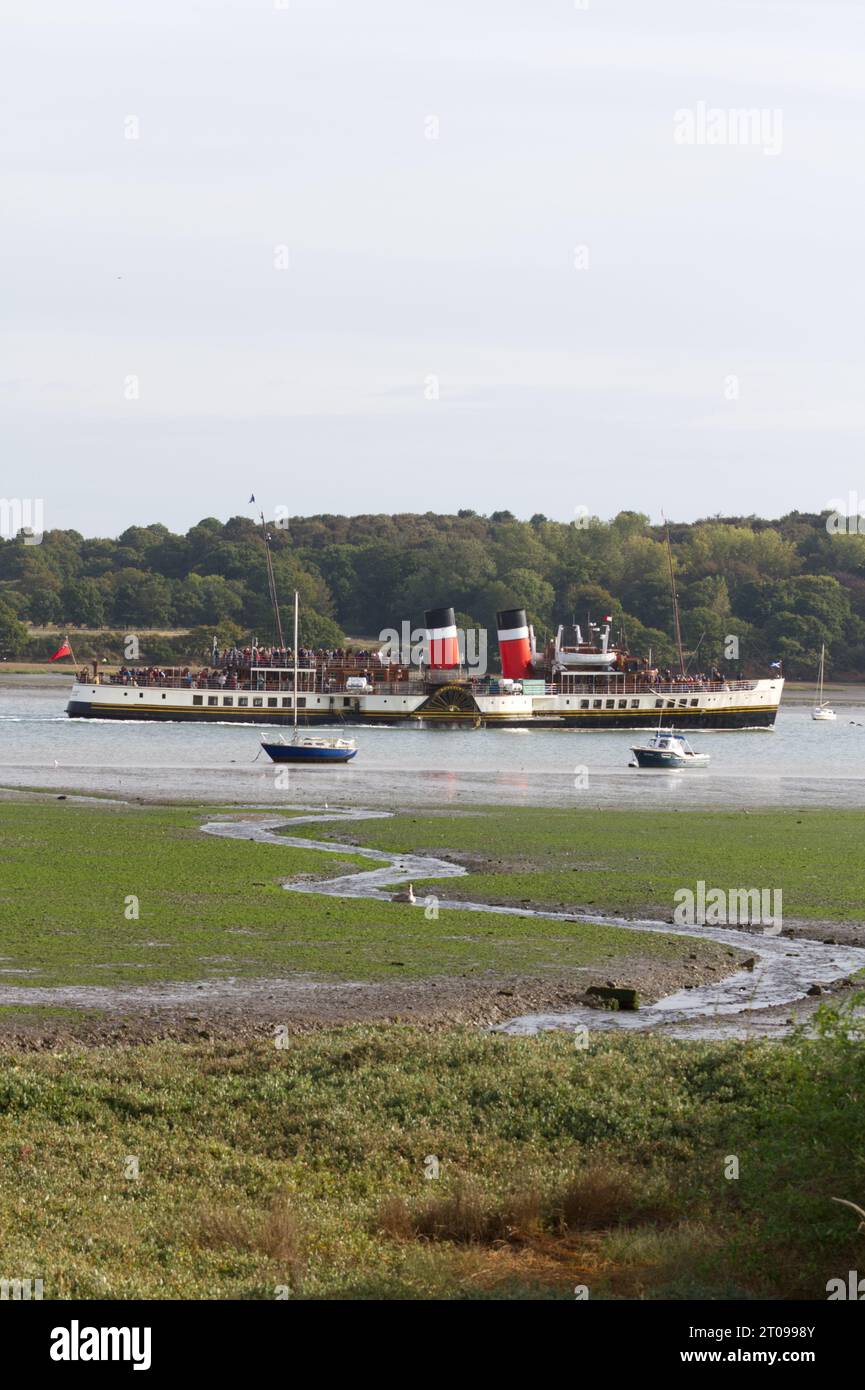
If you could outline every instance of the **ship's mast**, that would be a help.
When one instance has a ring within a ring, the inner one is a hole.
[[[270,548],[270,541],[263,512],[260,513],[265,551],[269,593],[273,610],[279,647],[283,650],[285,646],[277,592]]]
[[[681,635],[680,620],[678,598],[675,581],[669,524],[664,516],[669,568],[674,624],[674,631],[679,663],[679,673],[684,675],[685,667]]]
[[[294,629],[293,652],[293,698],[294,728],[296,734],[298,723],[298,648],[299,616],[299,602],[298,591],[295,591],[294,600]]]

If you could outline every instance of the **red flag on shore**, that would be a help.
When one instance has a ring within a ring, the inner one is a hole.
[[[72,655],[72,650],[67,638],[64,640],[62,644],[50,659],[52,662],[63,657]]]

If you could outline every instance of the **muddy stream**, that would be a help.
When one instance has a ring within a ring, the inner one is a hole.
[[[703,925],[683,927],[659,920],[546,911],[435,897],[438,908],[552,920],[595,922],[638,932],[659,932],[704,939],[745,950],[754,960],[754,968],[736,971],[720,981],[679,991],[630,1013],[575,1007],[560,1013],[527,1014],[498,1025],[499,1031],[530,1034],[553,1028],[571,1030],[583,1024],[595,1029],[658,1030],[681,1036],[707,1038],[764,1032],[776,1035],[786,1029],[788,1020],[775,1012],[803,1001],[812,985],[834,985],[865,967],[865,948],[761,934],[733,928]],[[363,857],[378,866],[334,878],[283,884],[288,892],[390,901],[400,885],[433,879],[466,877],[466,868],[431,856],[393,853],[331,841],[318,841],[283,833],[286,826],[391,818],[387,811],[348,809],[244,821],[212,821],[203,826],[206,833],[229,839],[242,839]],[[424,898],[418,897],[418,910],[423,910]]]

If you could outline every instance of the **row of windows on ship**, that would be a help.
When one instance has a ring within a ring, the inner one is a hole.
[[[192,695],[192,706],[202,706],[206,702],[207,706],[267,708],[292,708],[292,697],[254,697],[222,695]],[[582,710],[595,709],[638,709],[644,706],[640,699],[575,699],[572,703]],[[698,707],[699,702],[697,698],[674,700],[654,699],[654,709]],[[342,697],[342,707],[351,708],[358,704],[357,697]],[[306,696],[298,696],[298,710],[307,706]],[[571,705],[572,699],[566,698],[563,704]],[[334,706],[338,697],[330,697]],[[143,698],[145,691],[139,691],[139,698]],[[389,702],[385,696],[383,703]],[[167,698],[164,692],[161,699]],[[403,704],[408,702],[403,698]]]

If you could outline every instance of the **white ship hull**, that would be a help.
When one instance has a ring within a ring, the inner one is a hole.
[[[298,696],[298,722],[305,725],[339,722],[381,725],[403,723],[416,726],[507,727],[594,729],[645,729],[666,721],[677,728],[734,729],[773,727],[785,682],[780,679],[737,682],[728,688],[695,689],[675,684],[642,691],[617,683],[615,677],[597,676],[589,686],[547,694],[489,694],[481,687],[463,681],[418,690],[418,682],[369,693],[308,691]],[[69,717],[104,719],[284,725],[293,722],[294,709],[292,692],[233,691],[75,682],[67,709]]]

